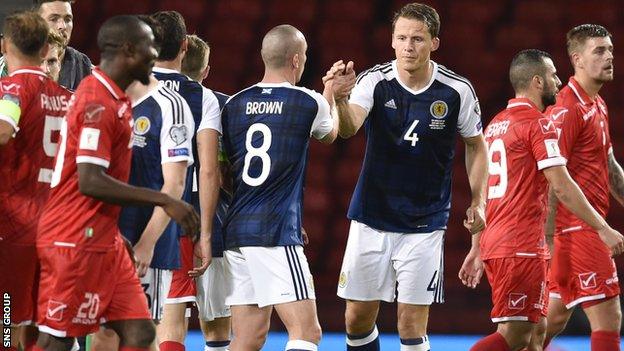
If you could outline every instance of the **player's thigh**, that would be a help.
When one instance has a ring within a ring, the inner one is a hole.
[[[164,305],[163,317],[157,326],[157,333],[159,341],[172,341],[183,342],[186,336],[187,328],[187,319],[186,315],[187,309],[187,303],[182,303],[168,304],[170,303]]]
[[[394,242],[392,233],[383,232],[356,221],[351,221],[348,240],[343,259],[337,292],[338,296],[346,300],[369,301],[382,300],[388,302],[393,302],[395,297],[396,283],[396,277],[391,258]]]
[[[317,343],[320,339],[321,335],[321,330],[317,315],[316,302],[315,300],[303,300],[293,302],[275,305],[274,307],[280,318],[284,324],[289,334],[289,339],[300,339]]]
[[[583,309],[590,323],[592,331],[598,330],[613,331],[620,331],[622,319],[622,314],[620,304],[619,296],[615,296],[600,303]]]
[[[431,233],[405,234],[398,234],[398,240],[394,248],[392,256],[393,264],[396,273],[398,285],[398,302],[414,305],[429,305],[434,302],[439,303],[444,302],[443,289],[444,263],[443,252],[444,231],[439,230]]]
[[[141,285],[144,291],[151,317],[154,321],[160,321],[163,317],[165,305],[171,284],[173,272],[170,270],[159,269],[150,267],[144,276],[140,278]]]
[[[152,320],[148,319],[135,319],[131,320],[118,320],[105,323],[105,327],[114,331],[119,336],[120,346],[140,348],[146,348],[150,347],[156,338],[156,333],[155,326]]]
[[[505,338],[511,350],[516,350],[520,347],[525,347],[529,345],[531,337],[533,333],[536,326],[536,323],[525,321],[507,321],[505,322],[498,323],[497,332],[501,334]]]

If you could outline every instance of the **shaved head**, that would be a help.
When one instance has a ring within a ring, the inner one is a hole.
[[[296,27],[289,25],[280,25],[273,28],[264,36],[261,51],[261,56],[266,67],[272,69],[279,69],[288,66],[294,56],[305,52],[307,44],[304,36]]]
[[[153,41],[153,35],[150,27],[145,22],[141,21],[138,17],[130,15],[120,15],[111,18],[104,22],[98,33],[97,40],[98,46],[103,56],[111,57],[125,44],[137,45],[143,41],[149,39],[147,35],[152,36],[151,40]]]

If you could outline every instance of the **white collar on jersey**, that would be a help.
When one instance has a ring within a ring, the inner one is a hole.
[[[293,85],[292,84],[288,82],[274,83],[265,83],[259,82],[261,83],[257,83],[256,86],[261,87],[293,87]]]
[[[180,74],[180,72],[176,70],[166,68],[158,67],[153,67],[152,70],[153,72],[162,73],[176,73]]]
[[[429,61],[433,66],[432,75],[427,85],[422,88],[418,90],[414,90],[410,88],[402,82],[399,76],[396,61],[396,59],[392,61],[392,69],[399,84],[405,89],[409,92],[415,95],[422,93],[428,89],[432,85],[436,78],[438,70],[438,65],[435,61],[431,60]]]
[[[40,75],[44,77],[49,77],[42,71],[35,70],[29,69],[18,69],[10,74],[11,77],[18,74],[33,74]]]

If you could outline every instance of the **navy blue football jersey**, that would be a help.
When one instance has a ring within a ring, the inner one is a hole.
[[[213,230],[211,239],[212,247],[212,257],[223,257],[224,246],[223,233],[223,226],[227,212],[228,207],[231,200],[231,194],[228,194],[225,190],[221,189],[219,194],[219,198],[213,222]],[[214,91],[213,92],[217,99],[219,104],[219,108],[222,109],[226,102],[229,96],[220,92]],[[219,162],[227,162],[227,157],[225,156],[225,152],[223,148],[222,135],[219,138]]]
[[[133,146],[131,170],[129,183],[136,186],[145,187],[160,191],[164,183],[162,164],[173,162],[187,162],[190,166],[193,162],[191,147],[194,127],[194,123],[188,106],[181,96],[165,86],[159,86],[134,103],[133,110],[134,125],[133,130]],[[171,220],[155,245],[151,267],[163,269],[174,269],[179,268],[179,237],[182,228]],[[152,215],[155,207],[141,206],[129,206],[123,208],[119,220],[119,225],[121,232],[133,245],[138,242]]]
[[[328,102],[319,93],[287,83],[269,84],[260,83],[241,91],[229,99],[222,110],[223,142],[227,156],[232,166],[233,179],[233,198],[227,213],[224,232],[226,250],[244,246],[260,246],[269,247],[291,245],[302,245],[301,232],[304,182],[310,135],[320,140],[334,129]]]
[[[398,78],[396,62],[392,61],[372,68],[361,73],[350,98],[350,103],[360,105],[368,114],[364,125],[367,138],[365,158],[349,209],[347,217],[379,230],[406,233],[422,233],[446,228],[450,210],[452,163],[455,153],[456,137],[458,133],[465,138],[477,136],[482,132],[479,103],[475,91],[468,80],[433,62],[433,74],[429,84],[416,92],[402,83]]]
[[[221,133],[221,124],[219,103],[216,96],[211,90],[204,87],[198,82],[174,70],[154,67],[153,72],[156,78],[169,88],[177,92],[185,99],[189,106],[195,123],[195,129],[193,133],[195,135],[199,130],[209,128]],[[187,178],[187,184],[183,199],[195,206],[196,210],[199,212],[200,208],[197,194],[192,194],[197,192],[197,170],[200,166],[196,142],[194,138],[193,145],[193,154],[195,162]]]

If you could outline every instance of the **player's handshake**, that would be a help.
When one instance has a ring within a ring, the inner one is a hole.
[[[170,197],[169,196],[169,201],[162,206],[163,210],[175,221],[181,225],[185,234],[192,236],[198,233],[200,229],[200,220],[199,216],[193,207],[184,201]]]

